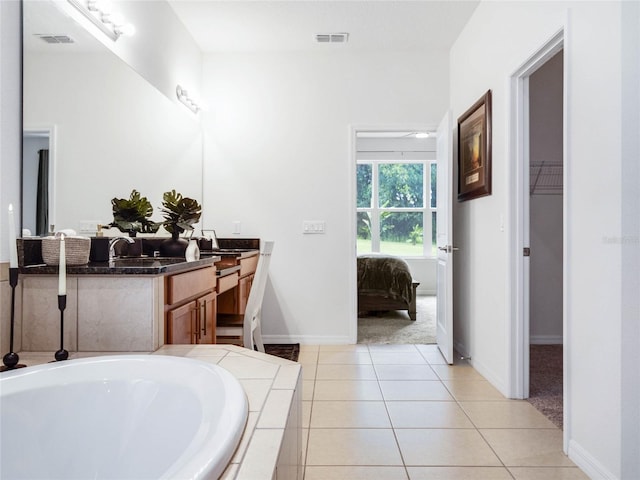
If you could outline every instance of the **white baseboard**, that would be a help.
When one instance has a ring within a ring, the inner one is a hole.
[[[302,345],[329,345],[336,344],[334,345],[351,344],[348,336],[324,336],[302,335],[263,335],[262,338],[264,344],[282,344],[299,343]]]
[[[563,335],[530,335],[530,344],[543,345],[557,345],[555,344],[563,345]]]
[[[618,480],[618,477],[610,471],[574,440],[570,440],[568,456],[590,479],[614,480]]]

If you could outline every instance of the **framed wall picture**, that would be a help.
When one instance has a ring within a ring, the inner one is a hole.
[[[458,201],[464,201],[491,194],[491,89],[462,115],[458,119]]]

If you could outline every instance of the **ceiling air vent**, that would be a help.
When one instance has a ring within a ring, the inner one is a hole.
[[[73,39],[66,35],[56,35],[39,34],[35,35],[47,43],[52,44],[68,44],[75,43]]]
[[[316,34],[315,37],[317,43],[345,43],[348,41],[349,33],[329,33],[327,34]]]

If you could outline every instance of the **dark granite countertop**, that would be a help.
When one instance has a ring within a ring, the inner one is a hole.
[[[182,258],[156,257],[128,257],[118,258],[108,262],[90,262],[85,265],[67,265],[67,275],[155,275],[184,272],[212,265],[222,258],[218,256],[208,256],[196,261],[189,262]],[[58,265],[51,265],[39,264],[20,267],[20,274],[34,274],[38,275],[58,273]]]
[[[204,257],[216,256],[223,257],[228,257],[245,258],[253,256],[258,255],[260,251],[259,249],[247,248],[221,248],[219,249],[200,251],[201,258]]]

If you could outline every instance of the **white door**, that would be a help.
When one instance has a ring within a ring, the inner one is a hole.
[[[454,248],[452,244],[452,172],[452,158],[451,123],[450,114],[448,111],[437,129],[437,217],[436,221],[437,235],[437,343],[440,350],[445,359],[449,364],[453,364],[453,329],[452,272],[453,268],[452,255]]]

